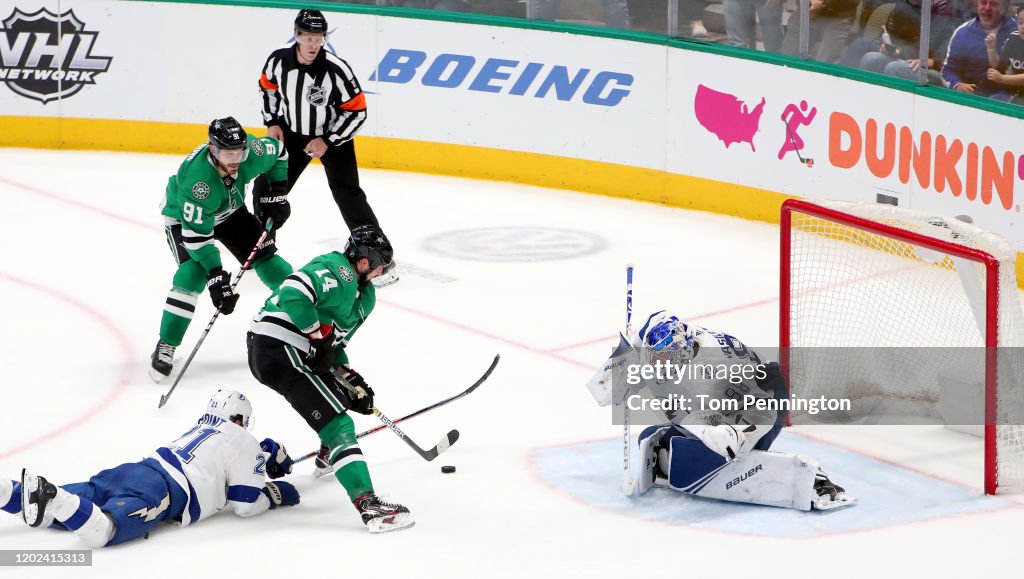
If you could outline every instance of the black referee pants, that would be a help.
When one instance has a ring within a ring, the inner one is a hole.
[[[328,146],[328,150],[320,159],[324,167],[331,192],[346,224],[350,230],[358,226],[370,224],[379,226],[379,222],[369,204],[365,193],[360,186],[355,150],[353,140],[338,146]],[[289,154],[288,177],[289,192],[312,159],[304,150],[307,144],[316,137],[297,134],[285,129],[284,133],[285,147]],[[258,198],[269,191],[269,182],[266,175],[261,175],[255,180],[253,191],[254,207],[258,207]]]

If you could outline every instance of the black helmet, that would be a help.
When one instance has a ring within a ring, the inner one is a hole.
[[[245,131],[239,122],[232,117],[213,120],[209,127],[208,135],[210,143],[215,147],[219,149],[230,150],[245,149],[247,146],[247,136]]]
[[[385,266],[385,272],[390,270],[393,266],[393,249],[389,241],[380,228],[374,225],[363,225],[352,229],[351,234],[344,251],[345,256],[354,264],[361,258],[365,258],[369,261],[371,270],[381,265]]]
[[[301,9],[295,20],[295,30],[296,34],[300,32],[319,34],[328,34],[328,29],[327,20],[319,10],[307,9]]]

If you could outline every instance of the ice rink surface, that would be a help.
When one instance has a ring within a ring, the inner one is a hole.
[[[778,227],[648,204],[539,188],[396,172],[362,170],[363,186],[395,248],[402,281],[379,292],[377,308],[349,348],[352,363],[376,390],[376,404],[393,418],[465,389],[483,372],[496,352],[503,358],[490,380],[464,400],[405,423],[402,428],[424,447],[455,427],[461,440],[433,463],[423,461],[386,430],[361,441],[378,493],[409,506],[418,522],[413,529],[370,536],[335,479],[313,480],[307,461],[289,478],[302,493],[302,504],[244,521],[226,512],[187,529],[165,524],[145,540],[94,552],[92,568],[54,569],[4,568],[4,577],[254,576],[259,577],[598,577],[742,575],[752,577],[915,577],[1020,576],[1014,559],[1024,517],[1019,498],[982,496],[981,440],[933,427],[798,427],[783,433],[773,448],[811,454],[864,504],[834,513],[802,513],[705,501],[662,490],[629,500],[619,494],[620,428],[611,425],[610,410],[597,407],[583,385],[610,350],[624,319],[624,264],[636,264],[634,316],[669,307],[685,319],[733,334],[754,348],[777,345]],[[174,267],[157,207],[167,180],[184,156],[0,149],[0,291],[7,310],[0,328],[4,402],[0,422],[0,475],[16,479],[25,466],[61,484],[84,480],[101,469],[140,459],[190,428],[217,387],[238,389],[254,400],[256,438],[274,437],[296,455],[318,448],[317,438],[281,397],[252,379],[245,360],[245,331],[268,293],[252,272],[244,277],[235,314],[220,318],[167,407],[157,410],[158,398],[170,384],[154,385],[145,374]],[[290,196],[294,213],[278,238],[279,252],[297,268],[319,253],[341,248],[347,234],[319,166],[310,166]],[[71,533],[31,529],[14,516],[0,512],[0,549],[81,549]],[[178,356],[186,358],[213,312],[205,294]],[[377,425],[376,418],[355,416],[358,431]],[[454,475],[439,472],[447,463],[459,468]],[[224,250],[226,270],[239,268]]]

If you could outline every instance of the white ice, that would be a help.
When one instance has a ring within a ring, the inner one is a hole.
[[[405,432],[426,447],[452,427],[461,430],[461,441],[432,464],[423,461],[386,430],[362,441],[378,492],[409,506],[418,521],[413,529],[378,537],[367,534],[336,480],[312,480],[308,461],[290,478],[302,493],[302,504],[245,521],[225,513],[186,529],[166,524],[144,540],[94,552],[93,567],[72,569],[4,568],[4,577],[74,576],[459,577],[629,577],[636,576],[865,577],[870,573],[903,577],[1021,576],[1015,557],[1024,515],[1016,499],[997,499],[965,514],[941,513],[913,523],[893,519],[855,532],[839,532],[816,514],[789,513],[782,524],[757,506],[728,511],[733,522],[760,526],[754,535],[710,529],[694,519],[708,503],[664,492],[611,506],[570,493],[550,479],[550,446],[563,453],[604,452],[590,441],[612,441],[621,432],[582,386],[613,345],[624,320],[624,264],[634,262],[636,316],[671,307],[689,320],[730,332],[752,345],[777,345],[778,227],[655,205],[539,188],[405,173],[363,170],[360,177],[405,272],[399,284],[380,291],[378,308],[349,348],[353,364],[377,390],[377,406],[394,417],[464,389],[499,352],[503,360],[489,381],[470,397],[404,424]],[[257,437],[273,436],[298,455],[318,447],[317,439],[283,399],[251,378],[245,359],[245,329],[268,292],[250,272],[241,283],[242,298],[233,316],[221,317],[167,407],[158,411],[156,401],[169,384],[155,386],[145,374],[174,265],[165,241],[157,202],[182,156],[9,150],[0,150],[0,290],[6,310],[0,329],[3,393],[0,421],[0,475],[16,479],[24,466],[59,483],[83,481],[101,469],[138,459],[187,430],[217,387],[241,389],[254,401]],[[853,449],[888,462],[872,462],[875,478],[911,472],[981,495],[981,444],[974,438],[937,429],[898,445],[903,429],[818,428],[783,433],[777,444]],[[579,230],[604,238],[605,248],[580,258],[529,262],[467,261],[425,250],[425,239],[443,231],[508,226],[546,226]],[[291,195],[293,216],[279,236],[280,253],[295,266],[341,245],[347,233],[319,167],[311,166]],[[0,512],[0,549],[81,549],[72,534],[28,528],[16,517]],[[619,485],[614,442],[606,464],[585,460],[582,487],[615,493]],[[178,356],[186,357],[213,312],[205,296]],[[776,523],[803,532],[766,535]],[[648,515],[653,505],[672,516],[655,521]],[[356,417],[359,430],[377,425],[372,417]],[[836,480],[855,490],[858,472]],[[445,463],[458,466],[453,476],[439,473]],[[899,488],[893,492],[914,496],[919,488]],[[237,271],[237,264],[224,252],[227,268]]]

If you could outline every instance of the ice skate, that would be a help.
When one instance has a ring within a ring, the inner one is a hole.
[[[397,530],[413,526],[414,522],[407,507],[397,504],[383,501],[373,493],[367,493],[352,501],[360,513],[363,521],[371,533],[379,533]]]
[[[844,488],[832,482],[824,472],[819,470],[815,477],[814,488],[818,496],[812,503],[812,509],[824,511],[853,505],[857,503],[857,499],[847,495]]]
[[[328,461],[329,449],[325,446],[322,445],[318,454],[315,458],[314,463],[315,467],[312,474],[315,478],[320,478],[329,474],[333,474],[334,470],[332,465]]]
[[[149,370],[150,377],[157,383],[161,382],[169,376],[173,368],[173,358],[176,348],[162,341],[158,341],[157,345],[151,356],[151,366]]]
[[[33,475],[23,468],[21,480],[21,491],[22,513],[24,521],[31,527],[41,527],[44,522],[48,524],[52,523],[54,518],[52,514],[47,512],[49,507],[57,496],[57,487],[42,477]]]

